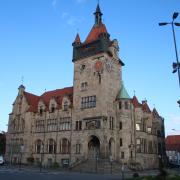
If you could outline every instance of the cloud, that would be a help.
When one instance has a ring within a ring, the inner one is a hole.
[[[80,17],[77,17],[73,16],[66,12],[64,12],[61,14],[61,18],[65,21],[66,21],[66,24],[70,26],[76,26],[76,27],[84,21],[84,18]]]
[[[61,15],[61,18],[64,19],[67,17],[68,17],[69,14],[67,12],[63,12]]]
[[[57,0],[53,0],[52,2],[52,6],[55,7],[56,7],[57,3]]]

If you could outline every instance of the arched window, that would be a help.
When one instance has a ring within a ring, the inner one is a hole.
[[[64,111],[67,111],[69,106],[68,101],[65,101],[64,104]]]
[[[42,153],[43,143],[40,139],[38,139],[35,144],[35,152],[38,154]]]
[[[49,154],[53,154],[56,153],[56,143],[53,139],[49,139],[48,142],[48,152]]]
[[[70,143],[68,139],[64,138],[60,141],[60,153],[65,154],[69,154],[70,152]]]

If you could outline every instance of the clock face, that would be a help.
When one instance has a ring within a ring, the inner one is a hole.
[[[95,65],[95,69],[98,73],[99,72],[103,70],[103,65],[101,61],[96,61]]]
[[[111,72],[113,68],[113,63],[111,59],[106,59],[106,68],[108,72]]]

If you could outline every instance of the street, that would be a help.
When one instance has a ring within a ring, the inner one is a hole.
[[[58,172],[52,172],[44,171],[40,172],[36,170],[26,170],[12,169],[5,168],[1,166],[0,167],[0,180],[36,180],[34,179],[43,180],[60,180],[58,179],[65,180],[93,180],[112,180],[121,179],[119,175],[113,175],[107,174],[109,175],[103,174],[91,174],[83,173],[67,172],[63,171],[65,172],[60,171]]]

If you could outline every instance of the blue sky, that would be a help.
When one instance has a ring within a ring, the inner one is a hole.
[[[0,130],[6,131],[8,122],[8,115],[12,109],[12,104],[16,97],[18,92],[18,87],[21,83],[22,75],[24,78],[24,84],[27,91],[35,94],[40,95],[45,91],[61,88],[68,86],[72,86],[73,82],[72,43],[78,30],[82,41],[84,40],[92,27],[94,20],[93,12],[95,11],[97,0],[1,0],[0,3],[0,92]],[[178,85],[178,81],[177,74],[172,74],[172,62],[175,61],[175,55],[171,27],[169,26],[159,27],[158,23],[164,21],[170,21],[174,11],[180,12],[180,4],[179,0],[100,0],[100,6],[103,13],[103,20],[113,40],[115,38],[119,41],[120,51],[119,55],[125,64],[123,68],[123,80],[127,90],[132,97],[136,90],[136,95],[140,101],[146,98],[151,109],[155,106],[161,116],[165,117],[166,134],[180,134],[180,109],[176,103],[180,98],[180,89]],[[178,52],[180,57],[180,27],[175,28],[177,39]],[[176,21],[180,22],[180,14]],[[170,129],[176,129],[176,132]]]

